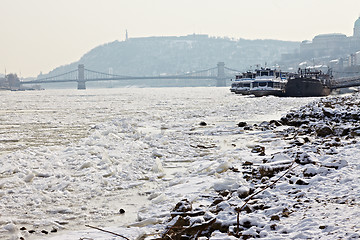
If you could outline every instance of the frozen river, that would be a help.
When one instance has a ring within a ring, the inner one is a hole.
[[[258,98],[231,94],[228,88],[135,88],[72,90],[54,90],[19,92],[0,92],[1,99],[0,106],[0,240],[22,228],[35,231],[29,238],[44,235],[40,231],[55,232],[52,236],[62,231],[83,228],[86,223],[99,226],[124,225],[132,223],[150,214],[147,208],[149,202],[155,200],[161,202],[161,193],[166,186],[172,186],[188,178],[193,169],[193,162],[202,163],[205,168],[207,163],[222,162],[239,157],[238,153],[249,144],[259,141],[256,136],[242,133],[237,126],[238,122],[258,123],[279,118],[292,109],[301,107],[314,99],[310,98],[289,98],[267,97]],[[175,203],[188,193],[187,189],[182,189],[168,200],[169,205]],[[13,232],[8,230],[9,222],[16,226]],[[124,209],[126,214],[120,214],[118,209]],[[201,126],[199,122],[205,122],[207,126]]]

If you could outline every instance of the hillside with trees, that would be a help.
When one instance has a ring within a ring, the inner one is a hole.
[[[207,35],[194,35],[174,37],[155,37],[131,38],[126,41],[115,41],[96,47],[81,57],[79,61],[56,68],[46,75],[55,75],[76,69],[78,64],[84,64],[87,69],[114,74],[134,76],[184,73],[184,72],[200,70],[215,67],[217,63],[221,61],[225,63],[227,67],[243,70],[248,70],[250,67],[255,68],[256,65],[263,66],[272,66],[276,64],[280,64],[282,54],[292,54],[298,52],[300,43],[275,40],[250,40],[240,39],[236,40],[227,38],[210,37]]]

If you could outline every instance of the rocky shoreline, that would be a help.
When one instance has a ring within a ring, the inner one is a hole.
[[[270,138],[283,141],[283,150],[279,152],[268,152],[267,146],[259,145],[253,146],[251,151],[254,156],[254,161],[245,161],[238,165],[229,166],[225,171],[231,171],[235,174],[241,174],[246,181],[241,184],[237,184],[229,182],[214,186],[214,192],[201,195],[197,197],[196,201],[189,199],[183,199],[171,211],[171,215],[164,227],[155,238],[160,239],[239,239],[259,238],[274,239],[327,239],[331,238],[360,239],[360,229],[356,225],[360,220],[360,203],[358,198],[359,190],[356,186],[359,179],[356,175],[360,170],[358,162],[354,161],[356,154],[352,149],[358,149],[358,137],[360,133],[360,101],[358,93],[353,95],[323,98],[288,114],[280,119],[262,123],[258,125],[249,125],[245,122],[239,122],[238,127],[243,131],[257,131],[270,132],[274,135]],[[154,239],[154,236],[145,238]]]

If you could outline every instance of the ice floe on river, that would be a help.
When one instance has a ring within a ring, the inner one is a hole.
[[[179,234],[214,239],[259,238],[274,239],[355,239],[360,237],[360,167],[358,158],[360,146],[357,140],[359,133],[359,100],[357,95],[346,98],[325,98],[331,100],[322,102],[318,99],[264,97],[256,98],[231,95],[226,88],[186,88],[182,89],[156,89],[156,96],[143,89],[133,89],[122,92],[103,93],[104,99],[88,96],[89,100],[96,99],[102,106],[107,99],[113,107],[102,111],[107,121],[91,122],[86,136],[70,144],[49,146],[32,146],[0,156],[0,238],[9,239],[120,239],[114,235],[84,226],[96,226],[122,235],[130,239],[180,237],[173,226],[178,224],[183,232]],[[275,184],[251,198],[253,194],[278,180]],[[99,110],[94,114],[89,109],[87,118],[99,114]],[[115,106],[114,102],[127,104]]]

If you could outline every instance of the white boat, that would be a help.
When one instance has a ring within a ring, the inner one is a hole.
[[[252,94],[258,97],[263,96],[271,95],[280,96],[285,96],[285,89],[288,77],[288,73],[280,72],[282,71],[266,68],[261,68],[253,72],[249,72],[243,73],[239,79],[235,79],[234,86],[232,86],[233,92],[240,94],[247,95]],[[240,76],[239,74],[235,76]]]
[[[255,78],[256,74],[253,72],[248,71],[248,72],[243,73],[238,75],[235,75],[235,81],[232,85],[230,90],[235,93],[238,94],[246,95],[250,93],[249,92],[251,85],[252,82]]]

